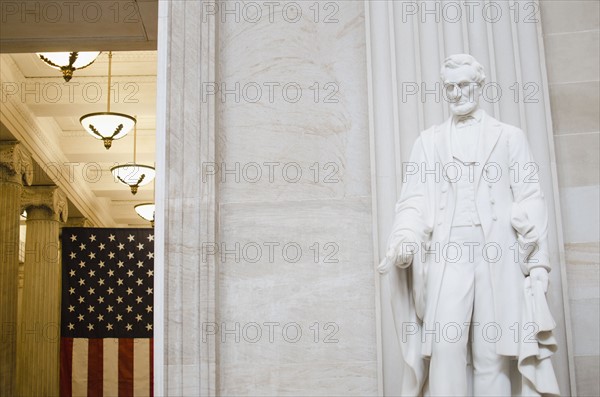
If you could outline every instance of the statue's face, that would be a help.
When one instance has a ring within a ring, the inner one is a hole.
[[[477,110],[481,93],[481,88],[480,84],[476,82],[477,78],[477,74],[474,68],[467,65],[452,69],[446,69],[444,75],[445,98],[449,101],[451,112],[457,116],[462,116],[470,114]]]

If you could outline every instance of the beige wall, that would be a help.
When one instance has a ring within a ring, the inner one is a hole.
[[[599,203],[600,199],[600,135],[599,110],[600,106],[599,49],[599,3],[595,1],[541,1],[542,22],[550,93],[564,237],[574,349],[577,391],[580,396],[599,395],[600,349],[599,323],[600,303]]]

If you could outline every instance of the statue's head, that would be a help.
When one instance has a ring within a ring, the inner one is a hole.
[[[481,95],[481,89],[485,81],[485,75],[483,67],[474,57],[468,54],[454,54],[445,59],[441,68],[441,78],[445,91],[444,97],[449,101],[451,111],[454,115],[461,116],[467,115],[473,113],[479,107],[479,99]]]

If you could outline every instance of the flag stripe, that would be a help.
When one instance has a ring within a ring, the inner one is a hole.
[[[88,339],[84,338],[74,338],[73,341],[72,370],[72,396],[87,396],[87,378],[88,370],[87,366],[88,362]]]
[[[73,338],[61,338],[60,365],[60,395],[63,397],[72,397],[72,386],[71,384],[72,366]]]
[[[133,349],[134,339],[128,338],[120,338],[119,341],[119,383],[119,397],[133,397]]]
[[[153,342],[153,339],[154,338],[150,339],[150,348],[149,346],[150,352],[149,368],[150,372],[150,391],[149,396],[152,397],[154,396],[154,387],[153,389],[154,381],[153,383],[154,377],[154,373],[153,369],[154,361]]]
[[[118,361],[118,339],[114,338],[104,338],[103,355],[103,372],[104,376],[103,383],[103,388],[104,396],[114,397],[119,395],[118,380],[119,380]]]
[[[134,397],[147,397],[150,393],[150,374],[148,362],[150,354],[149,347],[152,339],[136,339],[134,346]]]
[[[102,379],[103,375],[103,339],[97,338],[92,338],[88,340],[88,384],[87,393],[88,397],[103,397],[103,383]]]

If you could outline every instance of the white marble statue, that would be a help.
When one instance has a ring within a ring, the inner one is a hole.
[[[405,364],[402,382],[403,395],[462,396],[508,396],[516,390],[522,395],[558,395],[559,391],[550,359],[557,346],[551,332],[555,325],[547,307],[545,296],[550,268],[547,243],[547,209],[538,179],[537,166],[530,152],[525,133],[518,128],[500,122],[478,107],[485,76],[483,68],[471,55],[457,54],[447,58],[442,65],[441,77],[452,115],[446,122],[423,131],[414,144],[409,162],[403,164],[403,184],[385,259],[377,269],[389,279],[395,325]],[[511,380],[510,359],[517,360],[520,378]],[[468,363],[472,365],[472,377],[468,376]]]

